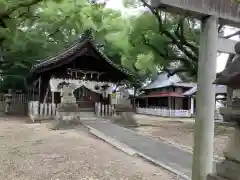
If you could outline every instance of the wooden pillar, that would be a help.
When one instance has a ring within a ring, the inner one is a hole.
[[[171,97],[171,101],[172,101],[171,105],[173,106],[170,108],[175,110],[176,108],[176,98],[175,97]]]
[[[52,92],[52,104],[55,104],[55,100],[54,97],[55,99],[54,94],[56,92]]]
[[[148,97],[146,97],[145,103],[145,107],[148,108]]]
[[[172,109],[172,101],[171,97],[168,97],[168,109]]]
[[[43,103],[47,103],[48,98],[48,94],[50,90],[50,86],[49,88],[50,84],[47,88],[44,98],[44,99]]]
[[[34,98],[34,89],[35,87],[32,87],[30,92],[32,93],[32,97],[30,98],[31,101],[34,101],[36,99]],[[31,95],[30,96],[31,96]]]
[[[38,99],[40,103],[41,97],[41,77],[40,75],[39,80],[38,93],[39,96]]]

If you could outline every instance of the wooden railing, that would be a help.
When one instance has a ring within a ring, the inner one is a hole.
[[[34,121],[38,119],[42,119],[53,118],[56,114],[56,109],[58,105],[57,104],[47,103],[39,103],[39,101],[30,101],[28,104],[28,113],[30,118]]]
[[[11,101],[11,103],[15,103],[13,104],[17,103],[19,104],[23,103],[27,103],[28,101],[28,95],[26,94],[12,94]],[[6,95],[8,94],[0,93],[0,101],[5,102],[6,98]]]
[[[112,105],[106,105],[99,103],[96,102],[95,105],[95,114],[98,116],[112,116],[114,113],[114,106]]]
[[[140,114],[152,115],[156,116],[171,117],[191,117],[191,113],[190,110],[173,110],[157,108],[136,108],[136,112]]]
[[[59,104],[45,103],[39,103],[39,101],[30,101],[28,104],[28,113],[29,117],[33,120],[33,122],[37,120],[47,119],[51,119],[55,117],[56,115],[56,110]],[[114,110],[113,105],[104,105],[100,103],[95,103],[95,114],[98,116],[111,116],[114,114]]]

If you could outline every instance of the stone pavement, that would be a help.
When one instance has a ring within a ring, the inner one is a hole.
[[[192,154],[160,141],[147,136],[141,135],[135,132],[130,130],[100,119],[96,120],[82,120],[83,124],[99,131],[107,136],[112,138],[116,140],[141,153],[148,157],[164,164],[165,166],[175,170],[176,172],[180,172],[185,177],[189,177],[186,179],[190,179],[191,175],[192,159]]]

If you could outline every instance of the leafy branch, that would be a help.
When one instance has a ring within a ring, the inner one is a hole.
[[[147,7],[150,11],[156,18],[158,23],[158,30],[161,35],[163,35],[168,38],[171,42],[173,46],[177,47],[178,50],[183,53],[185,57],[177,57],[179,56],[174,57],[175,59],[181,61],[185,66],[186,64],[188,68],[184,68],[176,69],[175,72],[191,72],[191,75],[194,71],[196,75],[197,70],[198,52],[198,46],[188,41],[184,35],[185,34],[184,25],[185,17],[179,17],[179,20],[177,26],[173,32],[168,30],[164,25],[164,21],[162,20],[162,16],[161,11],[156,8],[153,7],[144,0],[139,0],[142,2],[143,6]],[[168,57],[168,54],[163,54],[158,52],[156,48],[147,41],[143,42],[150,47],[161,56],[165,58],[165,60],[169,59],[173,58],[172,57]]]
[[[143,35],[142,34],[143,39],[142,37],[143,44],[147,46],[152,49],[155,53],[164,58],[164,60],[166,60],[170,62],[173,61],[182,61],[191,63],[191,61],[187,58],[178,56],[170,55],[166,49],[165,52],[166,53],[161,52],[157,47],[150,43],[148,39]]]
[[[23,2],[19,1],[16,5],[12,5],[14,6],[8,8],[7,10],[0,12],[0,19],[7,18],[15,11],[23,7],[29,7],[33,5],[37,4],[43,1],[44,0],[31,0],[29,1],[25,1]]]

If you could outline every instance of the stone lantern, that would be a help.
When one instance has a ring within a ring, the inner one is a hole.
[[[73,93],[74,89],[76,88],[75,84],[64,83],[57,88],[60,88],[61,90],[61,102],[57,108],[56,111],[56,119],[59,121],[64,121],[68,123],[79,119],[79,109],[77,104],[76,103],[76,99]]]
[[[7,94],[5,96],[5,113],[9,113],[10,106],[12,102],[12,91],[13,90],[9,89]]]
[[[220,109],[220,113],[225,117],[225,116],[229,117],[228,121],[229,120],[236,123],[235,125],[235,129],[232,137],[224,153],[225,158],[222,162],[217,164],[216,167],[216,173],[208,176],[208,180],[226,179],[227,180],[240,180],[240,92],[240,42],[238,42],[235,46],[235,50],[236,54],[233,60],[229,66],[218,76],[214,83],[216,84],[225,85],[233,89],[234,93],[233,92],[234,95],[232,99],[232,105]]]
[[[116,105],[115,106],[115,111],[121,116],[115,117],[116,118],[112,121],[115,123],[122,125],[126,127],[137,127],[138,125],[134,117],[134,111],[132,107],[131,103],[129,99],[129,93],[123,88],[121,88],[117,91],[119,91],[121,95],[118,99],[118,101]]]

